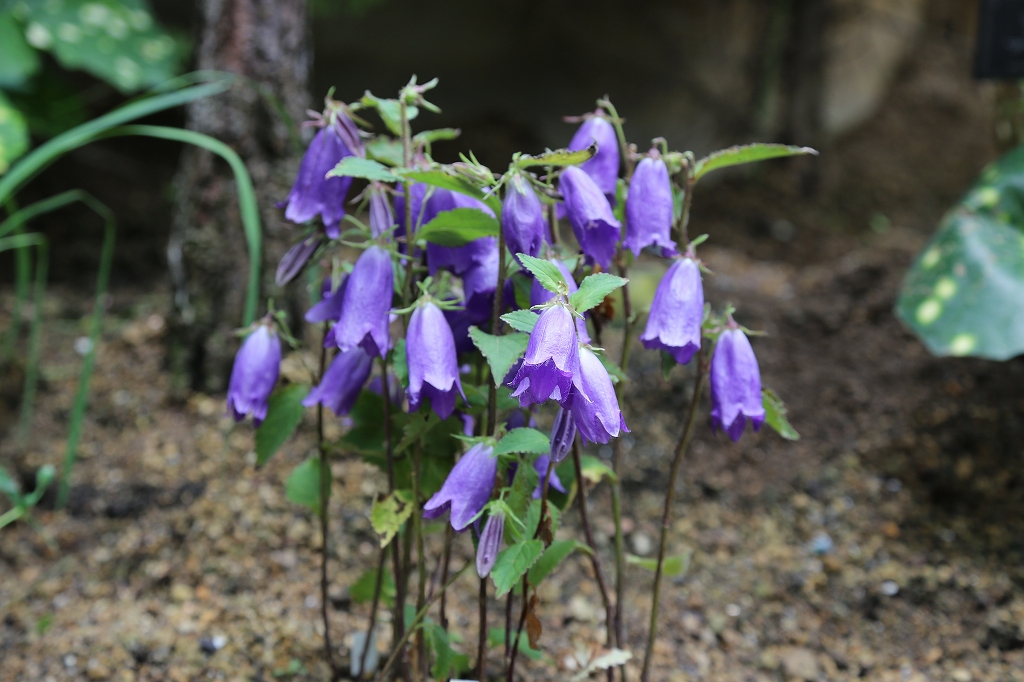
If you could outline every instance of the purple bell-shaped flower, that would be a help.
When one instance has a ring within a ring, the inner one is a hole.
[[[434,303],[428,302],[416,308],[410,319],[406,341],[406,347],[409,383],[407,392],[410,404],[410,411],[417,411],[423,397],[430,397],[432,408],[441,419],[447,419],[454,410],[456,395],[462,392],[455,342],[452,331],[441,309]]]
[[[474,324],[479,324],[491,319],[499,265],[499,255],[496,246],[493,250],[488,250],[479,257],[480,262],[476,262],[469,268],[462,273],[463,288],[466,312]]]
[[[607,371],[594,353],[586,348],[580,348],[580,367],[583,385],[590,400],[583,400],[578,396],[574,396],[571,407],[576,426],[585,444],[589,442],[594,443],[608,443],[611,438],[618,437],[621,431],[629,432],[623,419],[611,379]]]
[[[593,141],[598,145],[597,155],[578,166],[591,177],[610,203],[614,203],[620,160],[616,133],[612,124],[606,119],[600,116],[590,116],[579,126],[569,145],[570,150],[581,150],[590,146]]]
[[[574,233],[584,253],[607,270],[615,253],[616,245],[619,239],[621,224],[614,216],[609,202],[589,175],[577,167],[570,166],[564,169],[560,177],[559,186],[565,201],[566,210]]]
[[[413,183],[410,187],[410,207],[411,219],[416,231],[434,217],[429,212],[428,202],[425,198],[430,187],[424,183]],[[404,191],[398,191],[394,199],[394,214],[398,226],[395,231],[396,238],[406,236],[406,220]],[[407,253],[405,240],[399,243],[400,252]],[[415,255],[419,256],[419,252],[415,251]]]
[[[646,349],[663,350],[671,354],[679,364],[686,364],[701,347],[704,300],[699,264],[693,257],[686,257],[675,260],[663,277],[655,293],[646,327],[639,339]]]
[[[494,566],[502,545],[505,521],[505,514],[499,510],[490,515],[480,535],[476,558],[476,569],[480,578],[484,578],[490,573]]]
[[[649,246],[659,246],[674,253],[675,247],[670,235],[674,208],[671,184],[667,168],[663,159],[648,157],[640,161],[633,174],[626,203],[626,233],[623,244],[637,256],[642,248]]]
[[[343,205],[352,182],[352,177],[326,177],[327,173],[331,170],[345,157],[354,155],[353,150],[346,144],[345,139],[351,139],[353,130],[358,142],[358,132],[349,118],[341,111],[328,114],[328,123],[316,133],[301,162],[295,182],[284,203],[286,219],[296,223],[305,223],[320,215],[325,226],[328,236],[335,240],[339,234],[339,224],[345,213]]]
[[[493,448],[482,443],[478,443],[469,449],[459,460],[450,472],[441,489],[425,503],[423,517],[429,520],[441,517],[446,511],[451,510],[451,524],[454,530],[458,532],[465,530],[490,499],[495,483],[497,471],[497,458],[493,454]]]
[[[551,399],[567,404],[573,387],[586,397],[586,392],[580,380],[580,357],[577,332],[572,313],[563,305],[554,305],[541,313],[530,336],[522,364],[510,384],[514,389],[512,396],[519,397],[522,408]]]
[[[710,366],[711,420],[712,430],[724,430],[734,442],[739,440],[749,419],[755,431],[759,430],[765,419],[765,411],[763,405],[759,366],[746,334],[734,325],[720,335],[715,347]]]
[[[307,407],[322,404],[330,408],[336,415],[341,416],[348,414],[355,403],[372,369],[372,357],[358,346],[336,356],[324,374],[319,385],[312,389],[301,404]]]
[[[343,352],[360,345],[369,354],[384,357],[390,346],[388,326],[393,293],[393,274],[390,254],[381,247],[375,245],[366,249],[355,263],[344,288],[340,317],[333,329],[333,341]]]
[[[308,310],[304,316],[305,321],[312,324],[339,320],[346,286],[349,278],[345,276],[341,281],[335,291],[331,292],[331,277],[324,280],[322,299]]]
[[[540,253],[541,247],[544,242],[547,228],[542,205],[528,181],[521,174],[514,174],[506,186],[506,191],[503,203],[501,224],[506,244],[514,257],[521,252],[536,258]]]
[[[280,339],[270,325],[265,323],[259,325],[243,342],[235,358],[229,383],[227,398],[227,404],[229,411],[236,421],[241,421],[248,414],[252,414],[255,425],[259,426],[267,414],[269,397],[277,382],[282,354]]]

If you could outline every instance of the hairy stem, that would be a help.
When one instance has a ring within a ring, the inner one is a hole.
[[[387,555],[387,548],[382,548],[380,553],[370,615],[364,646],[360,656],[359,671],[358,679],[364,679],[366,672],[366,662],[376,625],[377,610],[382,590],[384,573]]]
[[[413,531],[415,535],[418,575],[417,612],[423,608],[426,600],[425,592],[426,586],[426,564],[422,528],[422,516],[420,494],[420,486],[422,447],[422,441],[417,441],[414,450],[413,475],[413,497],[414,501],[413,522]],[[422,629],[417,629],[416,640],[416,648],[423,677],[425,680],[427,663],[426,650]]]
[[[680,253],[685,253],[689,245],[688,226],[692,202],[693,189],[695,181],[693,175],[695,163],[692,153],[687,152],[687,155],[684,160],[684,166],[682,172],[685,176],[683,189],[684,193],[682,210],[679,225],[679,249]]]
[[[322,549],[320,572],[321,612],[324,628],[324,652],[334,679],[338,676],[339,671],[334,660],[330,633],[328,564],[329,558],[329,501],[332,478],[332,474],[324,441],[323,404],[317,403],[317,436],[320,464],[320,513]],[[327,348],[321,343],[318,377],[321,381],[325,371]],[[323,332],[326,338],[328,326],[325,322]]]
[[[454,540],[454,533],[450,524],[446,524],[445,535],[445,545],[443,559],[443,567],[442,571],[441,584],[446,584],[448,577],[452,545]],[[442,627],[446,633],[448,630],[448,622],[446,610],[446,594],[443,590],[440,597],[439,620]]]
[[[657,634],[657,624],[660,592],[667,541],[667,537],[670,526],[672,509],[674,504],[676,484],[686,452],[689,446],[693,433],[701,395],[707,374],[707,356],[703,347],[698,357],[698,372],[693,395],[689,407],[689,412],[684,429],[676,445],[671,467],[662,520],[660,541],[652,594],[652,603],[648,638],[641,677],[641,682],[649,682],[652,654]]]
[[[385,451],[389,493],[394,493],[395,487],[395,474],[393,444],[391,429],[391,401],[387,362],[382,357],[381,361]],[[402,568],[399,544],[397,536],[391,540],[393,574],[396,588],[396,593],[393,622],[393,641],[404,643],[404,587],[402,579]]]
[[[491,333],[496,336],[501,336],[501,316],[503,308],[503,294],[505,281],[506,261],[505,255],[506,247],[505,239],[503,230],[499,230],[498,248],[499,252],[499,264],[492,316]],[[493,436],[497,429],[497,388],[496,383],[501,381],[504,377],[492,377],[489,387],[488,412],[488,434]]]
[[[478,649],[478,659],[476,673],[477,680],[486,681],[487,628],[487,588],[486,577],[480,579],[478,601],[479,616]]]

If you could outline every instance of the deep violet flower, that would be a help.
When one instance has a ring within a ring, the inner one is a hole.
[[[355,403],[372,369],[372,357],[358,346],[336,356],[324,374],[319,385],[312,389],[301,404],[307,407],[322,404],[330,408],[336,415],[341,416],[348,414]]]
[[[333,329],[333,341],[343,352],[360,345],[369,354],[384,357],[389,347],[389,312],[391,307],[393,291],[392,261],[389,252],[378,246],[370,246],[357,260],[347,280],[342,301],[340,317]]]
[[[330,277],[324,280],[324,287],[323,298],[306,312],[304,319],[311,324],[338,320],[341,314],[342,304],[345,290],[348,280],[347,275],[339,284],[338,288],[333,293],[330,289],[331,281]]]
[[[547,455],[540,455],[534,462],[534,467],[539,476],[539,482],[532,495],[533,499],[541,499],[543,488],[543,483],[551,458]],[[549,489],[554,489],[564,494],[567,492],[559,477],[553,468],[549,480]]]
[[[284,286],[295,278],[303,269],[312,256],[320,246],[323,240],[321,234],[314,234],[305,238],[290,248],[281,259],[275,274],[275,283],[279,286]]]
[[[282,353],[280,339],[271,326],[267,324],[261,324],[243,342],[235,357],[228,390],[227,405],[235,421],[241,421],[248,414],[252,414],[255,423],[258,427],[267,414],[269,396],[273,390],[278,378]]]
[[[576,427],[572,411],[560,407],[552,427],[550,437],[550,455],[556,463],[561,462],[571,449],[576,433]]]
[[[614,216],[609,202],[589,175],[578,168],[570,166],[564,169],[560,177],[559,186],[564,199],[569,220],[583,253],[607,269],[614,255],[620,232],[621,224]]]
[[[577,333],[572,314],[564,305],[554,305],[541,313],[531,334],[522,364],[510,384],[515,389],[512,395],[519,398],[522,407],[552,399],[564,404],[569,400],[571,389],[575,387],[586,398],[586,392],[580,381],[580,358]]]
[[[493,237],[482,237],[460,247],[446,247],[431,243],[427,243],[427,261],[430,274],[434,275],[438,269],[447,269],[458,275],[462,275],[476,265],[480,265],[497,253],[497,240]],[[440,212],[462,208],[477,209],[493,217],[493,211],[483,202],[460,193],[442,189],[436,189],[427,201],[427,212],[431,218],[436,217]]]
[[[645,348],[663,350],[671,354],[679,364],[686,364],[701,347],[704,298],[699,265],[693,258],[685,257],[675,261],[663,277],[655,293],[646,327],[640,339]]]
[[[410,187],[410,202],[412,223],[416,227],[416,231],[433,217],[428,211],[426,197],[429,187],[423,183],[413,183]],[[399,191],[394,198],[394,215],[398,226],[395,232],[395,237],[404,237],[406,233],[406,220],[404,191]],[[406,244],[403,240],[399,245],[400,252],[406,253]]]
[[[449,324],[440,308],[431,301],[417,307],[412,314],[407,332],[406,347],[409,382],[407,391],[411,412],[418,410],[423,397],[430,397],[432,409],[442,419],[447,419],[454,409],[457,394],[462,392],[454,338]]]
[[[723,332],[718,339],[710,365],[711,418],[712,430],[724,430],[734,442],[739,440],[749,419],[755,431],[759,430],[765,419],[765,411],[763,407],[760,375],[758,363],[746,334],[740,329],[733,327]]]
[[[493,456],[493,448],[482,443],[478,443],[469,449],[459,460],[450,472],[441,489],[430,498],[424,506],[423,518],[434,519],[451,510],[451,525],[455,531],[461,532],[469,525],[489,500],[494,486],[497,472],[497,457]]]
[[[578,396],[574,396],[571,407],[576,425],[584,443],[608,443],[610,439],[619,435],[620,431],[629,431],[623,419],[610,376],[596,355],[587,348],[580,348],[580,370],[583,385],[590,400],[583,400]]]
[[[626,203],[626,233],[623,244],[637,256],[642,248],[649,246],[659,246],[669,251],[674,251],[675,247],[670,236],[674,208],[671,184],[666,164],[659,158],[647,157],[640,161],[634,170]]]
[[[490,573],[494,566],[502,545],[505,521],[505,514],[499,510],[490,515],[480,535],[476,557],[476,567],[479,577],[484,578]]]
[[[569,145],[570,150],[581,150],[587,148],[593,142],[597,142],[598,148],[597,153],[593,158],[578,166],[591,177],[610,203],[614,203],[620,161],[618,143],[615,129],[609,121],[599,116],[592,116],[584,121],[574,135]]]
[[[465,300],[465,307],[470,319],[476,324],[488,321],[492,316],[494,296],[496,289],[499,264],[499,255],[496,247],[482,255],[479,262],[475,263],[462,274],[463,288]]]
[[[395,220],[391,205],[390,196],[386,188],[382,183],[374,182],[369,186],[369,226],[373,237],[378,237],[388,231],[395,225]]]
[[[284,204],[286,219],[296,223],[304,223],[320,215],[329,237],[333,239],[339,237],[339,224],[345,213],[343,205],[352,182],[352,177],[325,177],[343,158],[353,155],[353,151],[343,141],[341,122],[337,120],[318,131],[311,142],[301,162],[296,179]],[[339,112],[336,117],[348,119],[344,114]]]
[[[541,247],[544,242],[547,228],[542,205],[528,181],[519,174],[514,174],[507,186],[502,211],[502,228],[506,244],[513,255],[523,253],[535,257],[540,254]]]
[[[545,303],[556,295],[547,289],[536,279],[534,279],[531,286],[530,299],[530,306],[537,306]],[[569,296],[574,293],[579,289],[569,269],[560,260],[554,259],[552,261],[559,269],[567,283]],[[588,332],[585,318],[575,318],[580,342],[589,344],[591,340]]]

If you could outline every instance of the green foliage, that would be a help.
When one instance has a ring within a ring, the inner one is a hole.
[[[515,520],[506,523],[506,530],[511,540],[519,541],[531,538],[536,527],[536,521],[532,530],[528,526],[528,517],[530,508],[533,503],[532,494],[538,483],[539,478],[533,466],[526,462],[519,460],[510,490],[505,499],[507,510]]]
[[[970,356],[1004,360],[1024,353],[1024,240],[1024,147],[1018,147],[985,169],[976,183],[956,207],[944,217],[936,234],[918,257],[907,276],[896,307],[897,316],[921,338],[931,352],[937,355]]]
[[[807,147],[790,146],[778,144],[755,143],[749,145],[737,146],[714,152],[696,162],[693,175],[695,181],[712,171],[732,166],[751,163],[776,158],[809,154],[818,155],[817,151]]]
[[[473,342],[489,364],[495,386],[499,386],[511,367],[525,352],[529,339],[527,334],[519,333],[497,336],[485,333],[473,325],[469,329],[469,334]]]
[[[25,41],[23,29],[10,12],[0,11],[0,88],[19,88],[24,85],[26,81],[38,71],[40,64],[39,56]]]
[[[588,455],[581,456],[581,470],[583,478],[595,484],[600,483],[604,478],[612,482],[617,481],[617,477],[612,469],[595,457]]]
[[[423,625],[428,645],[433,655],[434,661],[431,667],[431,674],[434,679],[441,680],[448,680],[463,671],[468,669],[470,664],[469,657],[454,650],[451,646],[452,636],[439,625],[432,623],[427,623]]]
[[[544,288],[553,293],[567,293],[568,287],[563,275],[557,266],[550,261],[530,256],[526,254],[517,254],[518,257],[525,268],[529,270]]]
[[[356,604],[368,603],[372,601],[379,573],[374,569],[368,569],[349,588],[349,595]],[[380,598],[385,605],[392,606],[397,593],[393,576],[386,565],[383,569]]]
[[[549,437],[535,429],[523,427],[512,429],[495,446],[494,455],[500,455],[516,453],[547,454],[550,449]]]
[[[0,465],[0,490],[10,501],[12,508],[0,516],[0,528],[29,515],[31,509],[36,506],[55,477],[55,468],[51,465],[45,465],[37,469],[35,487],[31,493],[23,494],[19,483],[9,475],[4,468]]]
[[[366,142],[365,146],[368,158],[379,162],[388,166],[396,167],[402,165],[404,161],[404,153],[401,141],[393,138],[382,135]]]
[[[455,247],[462,246],[476,239],[489,236],[498,236],[500,229],[500,225],[497,220],[481,210],[472,208],[456,208],[451,210],[442,211],[416,233],[416,239],[448,247]]]
[[[432,170],[421,170],[407,171],[403,173],[403,178],[411,181],[424,183],[431,186],[458,192],[482,201],[500,218],[501,212],[501,201],[492,194],[487,194],[465,179],[447,173],[439,169]]]
[[[576,549],[579,544],[578,540],[556,540],[547,548],[528,573],[528,579],[531,585],[537,585],[558,566]]]
[[[799,440],[800,436],[787,420],[787,410],[784,403],[771,389],[762,388],[762,403],[766,413],[765,422],[783,438],[794,441]]]
[[[663,575],[670,578],[682,576],[687,572],[692,558],[693,550],[688,550],[681,555],[669,556],[665,557],[662,566]],[[656,558],[643,558],[633,555],[627,555],[626,559],[629,564],[638,566],[647,570],[656,571],[657,567],[657,562]]]
[[[516,543],[504,549],[499,553],[491,573],[496,589],[495,597],[499,599],[511,590],[540,557],[544,550],[543,542],[538,539],[531,539]]]
[[[516,160],[516,165],[522,168],[541,166],[562,166],[577,165],[585,162],[592,158],[597,152],[597,144],[592,144],[584,150],[572,150],[564,149],[549,151],[537,156],[522,155]]]
[[[602,303],[607,295],[626,284],[629,280],[607,273],[597,273],[584,278],[580,284],[579,289],[570,296],[569,301],[577,312],[582,313],[593,308]]]
[[[414,510],[414,506],[411,502],[411,496],[404,491],[397,490],[393,493],[376,498],[372,506],[370,516],[371,525],[380,538],[380,547],[386,547],[400,530],[402,526],[410,517]]]
[[[21,112],[13,106],[9,99],[0,90],[0,175],[6,173],[12,163],[27,151],[29,144],[29,132],[25,119]]]
[[[533,661],[539,661],[544,658],[544,654],[538,650],[530,647],[527,632],[521,632],[519,639],[519,651],[528,658]],[[489,647],[494,648],[504,646],[506,630],[503,628],[490,628],[487,637]]]
[[[506,322],[514,329],[521,332],[531,333],[539,317],[539,315],[531,310],[525,309],[523,310],[518,310],[502,315],[501,319]]]
[[[302,419],[304,411],[302,401],[309,393],[309,386],[298,384],[291,384],[275,390],[269,399],[267,416],[255,433],[255,449],[257,456],[257,466],[263,466],[290,437]]]
[[[320,512],[320,457],[310,457],[293,470],[286,481],[285,487],[287,499],[308,508],[316,514]]]
[[[338,177],[345,176],[383,182],[397,182],[400,178],[389,171],[387,167],[375,160],[353,156],[346,156],[336,166],[327,173],[327,177]]]

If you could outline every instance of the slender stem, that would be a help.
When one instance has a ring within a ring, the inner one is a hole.
[[[501,316],[503,308],[506,261],[506,244],[503,230],[499,230],[498,248],[499,252],[499,265],[497,279],[497,285],[494,297],[491,332],[495,336],[501,336]],[[489,387],[488,412],[488,432],[492,437],[497,429],[497,382],[501,381],[504,377],[492,377]]]
[[[599,100],[598,105],[605,109],[612,117],[612,123],[615,129],[620,152],[620,157],[622,161],[625,173],[625,178],[628,182],[633,173],[634,167],[633,161],[629,152],[629,147],[622,124],[622,120],[619,116],[615,107],[607,97]]]
[[[700,399],[707,374],[707,356],[703,347],[698,358],[698,373],[693,395],[689,407],[689,412],[684,429],[676,445],[671,467],[662,520],[660,542],[653,588],[648,638],[641,677],[641,682],[649,682],[652,656],[657,630],[660,591],[668,534],[675,497],[676,482],[687,450],[693,434]]]
[[[486,577],[480,578],[478,599],[479,621],[478,644],[477,681],[486,682],[487,627],[487,588]]]
[[[528,575],[524,574],[522,585],[522,604],[515,638],[513,644],[509,664],[507,669],[506,682],[513,682],[516,658],[518,652],[523,629],[528,612],[529,604],[528,594],[529,592],[529,586]]]
[[[408,305],[413,275],[415,235],[415,226],[412,222],[411,187],[410,182],[403,182],[405,236],[406,242],[406,265],[405,280],[403,284],[403,304]],[[411,144],[411,131],[409,123],[407,106],[404,96],[400,99],[400,111],[402,134],[403,158],[403,165],[407,168],[411,166],[412,157]]]
[[[393,441],[391,430],[391,413],[390,390],[386,360],[382,357],[381,361],[385,451],[389,492],[394,494],[395,486],[395,477]],[[393,538],[391,542],[392,554],[392,570],[395,582],[396,593],[393,622],[393,641],[398,642],[404,642],[404,587],[402,583],[402,570],[399,543],[397,538]]]
[[[323,404],[317,403],[317,439],[320,458],[320,514],[322,548],[320,572],[321,614],[324,626],[324,652],[334,678],[338,676],[338,669],[334,660],[333,649],[330,636],[328,563],[329,559],[329,503],[332,475],[324,440],[323,415]],[[321,343],[318,378],[322,380],[326,365],[327,348]],[[325,338],[328,331],[328,325],[324,322],[323,331]]]
[[[557,214],[557,206],[551,203],[548,207],[548,218],[551,240],[551,244],[556,246],[560,243],[559,226]],[[549,178],[552,171],[548,171]]]
[[[445,593],[448,588],[457,581],[459,577],[475,564],[471,560],[454,576],[444,585],[440,591],[431,597],[420,611],[415,614],[414,618],[410,624],[410,628],[397,643],[385,664],[373,682],[383,682],[387,673],[398,657],[399,653],[407,642],[411,634],[415,630],[426,614],[429,609],[440,595]]]
[[[684,253],[689,245],[688,230],[688,226],[691,208],[694,183],[693,173],[695,163],[691,153],[687,151],[687,155],[684,160],[684,166],[682,171],[685,175],[683,204],[679,228],[679,252]]]
[[[513,601],[513,591],[510,590],[506,599],[505,626],[505,636],[504,640],[505,650],[504,654],[507,666],[511,651],[512,635],[511,631],[512,623]]]
[[[383,580],[387,554],[387,548],[382,548],[380,553],[373,597],[371,604],[371,612],[365,642],[360,656],[359,671],[359,679],[365,678],[367,657],[372,641],[376,625],[377,609],[383,585]]]
[[[422,516],[420,494],[420,486],[422,446],[422,440],[415,443],[413,467],[413,497],[414,501],[413,524],[413,531],[415,535],[418,575],[417,611],[421,610],[426,600],[426,563],[422,530]],[[425,641],[423,636],[422,629],[418,629],[416,636],[416,648],[423,677],[426,679],[426,669],[427,663]]]
[[[449,570],[452,545],[454,538],[454,533],[450,524],[446,524],[445,541],[445,545],[443,559],[443,565],[441,583],[443,584],[447,582]],[[442,592],[440,599],[439,618],[440,624],[446,633],[448,630],[448,622],[446,610],[446,593]]]

